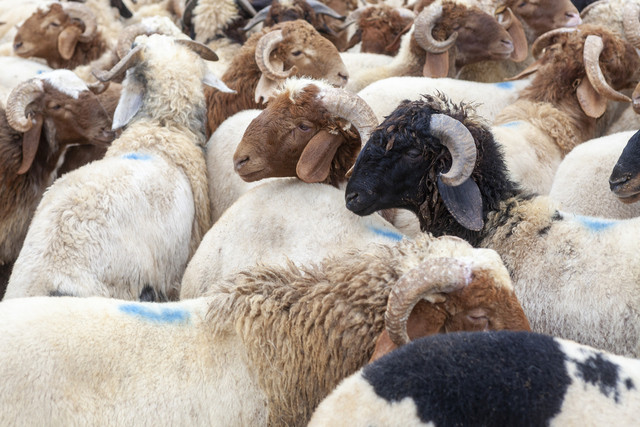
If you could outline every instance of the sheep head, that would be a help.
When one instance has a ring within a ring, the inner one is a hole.
[[[632,136],[623,150],[613,169],[609,179],[610,189],[621,201],[628,204],[637,202],[640,198],[640,130]]]
[[[352,47],[361,42],[360,52],[384,54],[394,56],[397,54],[400,47],[401,36],[409,31],[416,15],[413,11],[405,8],[394,8],[386,4],[370,5],[362,7],[350,13],[343,26],[345,28],[354,23],[358,28],[351,38],[348,44],[348,48]]]
[[[275,97],[270,100],[266,108],[249,125],[234,155],[235,170],[244,180],[249,182],[271,177],[297,176],[307,182],[327,182],[336,186],[345,180],[345,174],[352,165],[361,147],[360,134],[365,138],[377,124],[375,115],[370,108],[361,98],[344,90],[335,88],[322,81],[306,79],[288,79]]]
[[[590,25],[582,25],[573,29],[557,29],[544,34],[533,43],[532,52],[537,61],[517,77],[521,77],[527,74],[537,73],[532,82],[521,94],[521,98],[538,102],[547,102],[558,105],[574,105],[578,115],[583,114],[590,118],[596,118],[604,114],[609,100],[631,102],[630,98],[618,91],[635,83],[640,65],[640,60],[633,46],[615,34],[602,27]]]
[[[63,61],[68,60],[74,55],[77,44],[90,42],[97,34],[97,28],[96,19],[92,11],[86,5],[75,3],[54,3],[47,7],[43,5],[19,27],[14,39],[13,49],[16,54],[22,57],[29,57],[33,56],[46,59],[48,64],[53,67],[58,67]]]
[[[116,135],[111,130],[111,117],[105,110],[95,94],[70,70],[56,70],[26,81],[15,87],[9,96],[7,104],[7,121],[16,130],[24,133],[22,140],[22,163],[17,173],[22,174],[29,170],[36,156],[41,139],[41,134],[44,129],[47,142],[52,150],[72,144],[89,144],[105,146],[113,140]]]
[[[390,293],[385,315],[386,329],[377,340],[375,349],[370,361],[375,360],[392,350],[420,337],[440,333],[464,331],[513,330],[521,330],[530,331],[530,326],[522,308],[514,292],[509,275],[499,256],[495,251],[487,249],[474,249],[472,257],[454,257],[430,258],[407,272],[399,278]],[[444,236],[437,240],[457,240],[461,243],[468,244],[456,237]]]
[[[512,9],[515,15],[525,24],[528,35],[528,39],[532,41],[544,33],[556,28],[577,26],[582,23],[579,12],[570,0],[508,0],[503,2],[504,5]]]
[[[423,100],[402,102],[373,132],[357,159],[346,189],[346,203],[348,209],[359,215],[367,215],[382,209],[401,208],[411,210],[418,216],[422,229],[437,236],[448,234],[459,236],[475,244],[481,239],[481,228],[488,212],[497,209],[500,201],[515,192],[514,184],[509,181],[504,159],[489,129],[471,107],[464,105],[454,105],[441,96],[425,96]]]
[[[261,99],[267,100],[282,81],[288,77],[295,76],[305,76],[317,79],[324,79],[336,87],[344,87],[347,83],[349,74],[335,46],[323,37],[306,21],[298,20],[290,22],[285,22],[273,27],[270,31],[258,36],[255,52],[255,60],[262,73],[255,95],[255,99],[258,104]]]
[[[520,59],[526,47],[519,43],[514,48],[514,40],[505,28],[492,16],[475,7],[468,7],[464,5],[452,2],[437,1],[422,10],[416,19],[414,25],[414,31],[411,43],[411,49],[419,58],[426,55],[423,74],[428,77],[446,77],[450,72],[450,62],[454,64],[457,69],[465,65],[485,60],[500,60],[512,57]],[[514,22],[513,18],[508,21],[509,27]],[[523,32],[518,40],[524,40]],[[450,51],[452,56],[450,60]]]

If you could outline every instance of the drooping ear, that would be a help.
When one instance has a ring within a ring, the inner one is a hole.
[[[324,181],[329,174],[332,161],[339,146],[345,141],[341,134],[333,134],[323,129],[313,136],[304,149],[296,166],[296,174],[302,180],[309,183]]]
[[[132,119],[142,106],[144,91],[145,90],[143,84],[136,82],[131,82],[125,87],[123,87],[119,101],[115,110],[112,125],[112,130],[116,130],[126,125]]]
[[[505,79],[505,81],[512,81],[522,79],[527,77],[532,74],[536,72],[542,67],[543,63],[543,58],[541,58],[531,64],[522,71],[514,76],[513,76],[509,78]]]
[[[58,35],[58,39],[57,43],[58,51],[63,59],[68,60],[73,56],[79,37],[82,32],[82,30],[78,27],[74,25],[66,28]]]
[[[441,53],[436,53],[426,52],[425,63],[423,69],[423,76],[428,77],[436,78],[447,77],[449,69],[449,55],[448,51]]]
[[[212,73],[207,72],[203,78],[203,82],[204,84],[217,89],[222,92],[229,93],[237,93],[236,91],[230,88],[219,78]]]
[[[605,113],[607,106],[607,99],[603,96],[597,93],[588,78],[584,77],[576,90],[576,94],[581,107],[586,115],[592,118],[597,118],[601,116]]]
[[[470,230],[477,231],[481,230],[484,225],[483,218],[483,210],[481,194],[477,185],[471,177],[458,186],[450,186],[443,183],[439,176],[437,182],[438,189],[447,209],[460,225]]]
[[[513,17],[511,26],[507,30],[513,41],[514,49],[510,57],[514,62],[521,62],[525,60],[528,56],[528,44],[527,40],[522,23],[518,18],[512,15]]]
[[[34,118],[32,127],[24,133],[22,144],[22,160],[21,165],[17,173],[18,175],[26,173],[30,168],[36,155],[39,144],[43,123],[43,117],[38,113]]]

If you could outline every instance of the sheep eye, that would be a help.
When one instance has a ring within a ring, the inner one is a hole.
[[[525,1],[521,3],[517,6],[519,7],[523,7],[527,5],[527,2]]]
[[[298,125],[298,129],[302,130],[300,131],[305,131],[305,132],[309,130],[310,128],[309,126],[303,123],[301,123]]]
[[[51,109],[55,110],[59,110],[61,107],[61,105],[60,104],[56,104],[52,106],[51,105]]]
[[[420,157],[421,157],[422,154],[420,150],[414,149],[410,149],[412,150],[407,151],[406,155],[410,158],[414,159]]]
[[[55,22],[50,22],[49,25],[53,27],[59,27],[60,25],[59,23]]]
[[[292,52],[292,55],[295,56],[300,56],[302,53],[303,52],[299,50],[297,51]]]

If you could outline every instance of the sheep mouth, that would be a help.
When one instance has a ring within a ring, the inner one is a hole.
[[[247,182],[251,182],[259,180],[263,178],[264,176],[264,170],[262,169],[258,169],[260,170],[237,172],[240,177],[245,181]]]
[[[614,191],[614,192],[620,201],[626,204],[631,204],[636,202],[640,200],[640,189],[636,189],[634,194],[621,194]]]
[[[374,200],[368,200],[364,199],[357,194],[351,193],[346,195],[346,205],[347,209],[360,216],[366,216],[372,214],[378,210]]]

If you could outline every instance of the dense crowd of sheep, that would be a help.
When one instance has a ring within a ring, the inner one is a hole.
[[[6,0],[0,3],[0,353],[0,425],[235,425],[239,426],[578,425],[632,425],[640,419],[640,258],[636,256],[640,226],[640,0]]]

